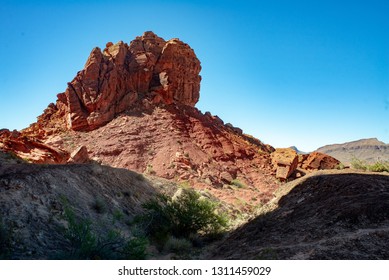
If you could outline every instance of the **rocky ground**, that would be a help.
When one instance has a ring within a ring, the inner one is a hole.
[[[149,177],[128,170],[93,164],[50,165],[29,164],[8,154],[0,153],[0,212],[1,226],[7,229],[12,243],[8,245],[12,247],[11,254],[6,258],[19,259],[50,259],[60,257],[61,250],[65,250],[67,245],[64,231],[69,225],[64,216],[65,208],[70,207],[78,219],[91,222],[92,230],[102,235],[106,235],[111,230],[117,231],[129,239],[132,235],[132,230],[130,225],[136,215],[143,212],[142,204],[160,193],[174,194],[178,187],[176,184],[156,177]],[[4,236],[0,236],[0,251],[5,250],[1,245]]]
[[[389,237],[389,175],[348,170],[333,170],[331,171],[318,171],[296,180],[282,185],[274,194],[274,198],[264,205],[258,203],[255,213],[248,214],[249,220],[230,216],[230,231],[224,239],[208,246],[196,249],[197,253],[188,257],[208,259],[387,259],[389,255],[387,244]],[[135,216],[143,212],[142,204],[160,193],[166,193],[172,196],[179,187],[171,181],[122,169],[96,164],[48,165],[28,164],[7,154],[1,153],[0,176],[0,209],[1,225],[9,230],[12,236],[12,253],[5,257],[15,259],[49,259],[61,257],[60,253],[67,248],[68,241],[64,235],[64,230],[70,225],[64,216],[66,206],[72,208],[77,217],[91,222],[93,230],[103,236],[113,229],[130,239],[134,233],[131,225]],[[149,247],[149,258],[163,259],[181,256],[166,254]],[[219,206],[229,211],[229,205],[223,203]],[[213,199],[208,192],[203,194]]]
[[[285,185],[277,192],[276,197],[261,209],[257,217],[242,226],[232,233],[223,241],[212,249],[204,258],[223,259],[389,259],[389,250],[387,244],[389,237],[389,174],[364,173],[351,171],[320,171]]]

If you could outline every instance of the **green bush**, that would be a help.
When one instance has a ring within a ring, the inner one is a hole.
[[[148,243],[147,239],[144,237],[135,237],[126,242],[126,243],[122,249],[121,252],[123,259],[130,260],[141,260],[146,259],[147,255],[146,248],[147,250]]]
[[[351,162],[351,163],[352,168],[359,170],[361,170],[366,171],[368,167],[367,168],[367,164],[363,161],[354,157]]]
[[[61,259],[91,259],[95,260],[100,259],[142,259],[146,258],[146,254],[147,242],[146,242],[140,238],[133,238],[127,241],[118,230],[112,229],[105,234],[98,234],[93,231],[91,222],[86,219],[76,217],[74,211],[66,204],[64,208],[64,218],[67,222],[67,228],[64,229],[64,237],[67,244],[62,253],[58,257]]]
[[[243,183],[237,179],[233,179],[231,182],[231,185],[233,185],[239,188],[246,188],[247,186]]]
[[[226,217],[216,212],[217,204],[201,196],[194,189],[181,189],[182,193],[173,199],[164,195],[160,195],[146,203],[143,206],[147,213],[140,218],[146,233],[149,237],[161,247],[167,242],[171,235],[180,238],[189,238],[191,234],[210,235],[215,235],[221,233],[226,228],[228,221]]]
[[[336,169],[341,170],[345,169],[345,165],[342,163],[338,163],[340,164],[336,165]]]
[[[357,159],[358,158],[353,158],[351,164],[354,169],[363,170],[363,171],[382,172],[389,172],[389,162],[379,161],[375,162],[375,163],[370,165],[361,160]]]
[[[370,171],[377,172],[389,172],[389,162],[378,161],[372,165],[368,166],[368,170]]]

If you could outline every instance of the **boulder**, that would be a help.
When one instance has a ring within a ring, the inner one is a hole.
[[[331,169],[335,169],[339,166],[340,162],[336,159],[330,156],[323,153],[317,152],[313,152],[307,155],[302,155],[299,160],[299,166],[304,169],[307,170],[316,170]]]
[[[87,163],[90,161],[87,148],[85,147],[87,146],[80,146],[70,154],[70,159],[69,157],[68,163]]]
[[[277,178],[281,180],[285,180],[290,177],[297,168],[298,166],[298,157],[296,151],[290,148],[277,148],[271,155],[273,167],[276,171],[276,178]]]

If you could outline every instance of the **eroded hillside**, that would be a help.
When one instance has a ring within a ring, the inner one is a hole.
[[[373,173],[368,174],[349,171],[321,171],[315,174],[287,184],[279,190],[276,198],[264,207],[257,217],[230,234],[228,238],[211,251],[207,258],[226,259],[389,259],[389,250],[387,244],[389,237],[389,176]]]

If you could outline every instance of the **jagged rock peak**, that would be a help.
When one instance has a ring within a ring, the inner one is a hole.
[[[58,95],[56,106],[59,112],[55,115],[65,118],[67,127],[74,130],[93,130],[109,122],[119,114],[143,102],[155,104],[163,103],[168,104],[177,103],[192,106],[198,103],[201,77],[199,73],[201,69],[200,63],[191,47],[176,38],[166,41],[150,31],[146,31],[142,36],[136,37],[129,45],[121,41],[117,43],[108,42],[103,51],[97,47],[93,49],[84,67],[68,85],[66,91]]]

